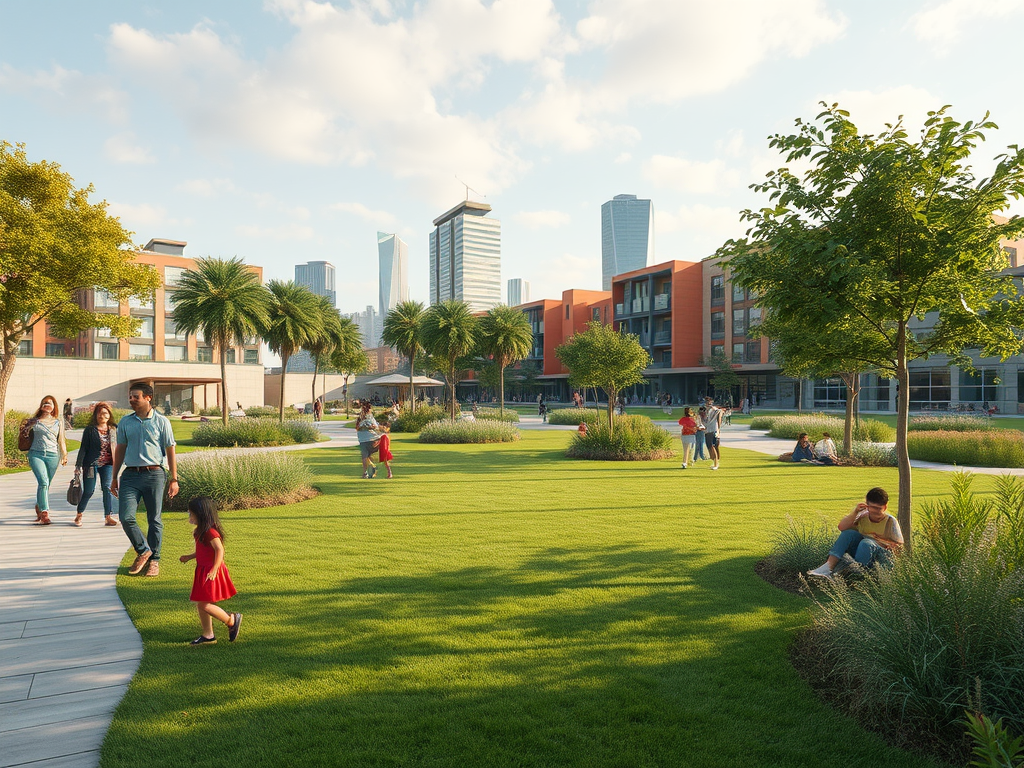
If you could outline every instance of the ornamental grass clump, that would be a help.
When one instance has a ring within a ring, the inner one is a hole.
[[[853,442],[851,456],[858,464],[866,466],[889,467],[897,467],[897,460],[895,447],[890,445],[882,445],[870,442]]]
[[[873,576],[848,584],[839,578],[830,583],[828,599],[819,602],[814,624],[826,657],[854,709],[877,723],[890,723],[896,731],[906,726],[941,739],[960,733],[965,710],[983,712],[993,718],[1002,718],[1013,731],[1024,734],[1024,484],[1019,478],[1000,477],[994,499],[973,495],[970,474],[958,473],[951,478],[951,496],[924,509],[912,556],[897,556],[891,569],[877,569]]]
[[[756,416],[751,420],[750,429],[768,430],[770,437],[796,440],[801,432],[806,432],[812,441],[817,442],[825,431],[836,437],[844,434],[845,422],[842,418],[820,413],[804,415]],[[854,422],[853,440],[865,442],[893,442],[895,438],[895,429],[881,421],[870,419],[861,419]]]
[[[318,493],[312,486],[312,474],[302,459],[297,456],[278,452],[256,452],[240,454],[217,453],[213,454],[195,453],[181,456],[177,463],[180,487],[179,493],[172,501],[172,508],[183,509],[187,507],[188,500],[197,496],[209,496],[218,501],[222,509],[242,509],[273,506],[293,503],[314,497]]]
[[[1024,467],[1024,433],[1016,430],[997,429],[989,431],[967,432],[945,431],[908,433],[908,452],[911,459],[969,466],[1016,468]]]
[[[323,436],[314,423],[307,421],[290,420],[278,424],[278,429],[290,438],[294,443],[301,444],[311,443],[319,441]]]
[[[823,517],[814,522],[809,523],[805,521],[798,522],[788,516],[788,525],[772,536],[772,549],[765,562],[776,572],[792,575],[800,574],[817,567],[826,559],[829,551],[837,535],[836,525],[829,522]]]
[[[580,408],[571,407],[552,410],[548,412],[548,423],[552,424],[577,426],[581,423],[587,423],[589,427],[596,426],[601,420],[603,414],[598,409]]]
[[[465,444],[472,443],[501,443],[518,441],[520,437],[518,429],[509,422],[493,421],[458,420],[454,422],[444,419],[429,423],[423,427],[420,433],[419,441],[425,443]]]
[[[414,413],[407,406],[403,406],[399,416],[391,422],[391,431],[397,433],[416,433],[421,431],[426,424],[446,418],[447,412],[444,407],[437,405],[418,404]]]
[[[275,422],[267,419],[257,419],[241,418],[232,420],[226,425],[216,421],[202,424],[195,429],[192,436],[192,445],[215,447],[260,447],[286,445],[296,441]]]
[[[589,427],[586,435],[575,434],[566,452],[567,457],[579,459],[623,461],[646,461],[670,458],[674,455],[672,436],[665,430],[655,425],[645,416],[624,415],[616,417],[613,433],[603,421]]]
[[[501,421],[511,423],[518,423],[520,419],[519,413],[513,410],[505,410],[503,414],[500,409],[490,408],[478,408],[474,415],[475,418],[479,420]]]
[[[950,431],[965,432],[990,431],[997,428],[991,420],[982,416],[952,414],[943,416],[913,416],[909,418],[908,427],[909,431]]]

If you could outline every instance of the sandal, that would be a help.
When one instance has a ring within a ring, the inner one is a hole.
[[[49,518],[48,511],[44,510],[40,512],[38,523],[40,525],[50,525],[52,521]]]
[[[72,524],[76,527],[82,527],[82,523],[83,513],[77,513]]]

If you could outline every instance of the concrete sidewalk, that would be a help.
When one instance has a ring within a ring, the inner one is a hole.
[[[143,645],[116,592],[115,574],[130,543],[120,527],[105,527],[100,488],[89,502],[82,529],[72,525],[76,510],[65,502],[65,492],[73,474],[75,456],[72,452],[68,466],[57,469],[50,496],[52,526],[34,526],[35,479],[29,471],[0,476],[0,768],[30,765],[34,768],[92,768],[99,764],[99,750],[114,713],[142,657]],[[356,433],[339,422],[322,422],[320,428],[332,441],[302,446],[250,450],[288,450],[356,445]]]

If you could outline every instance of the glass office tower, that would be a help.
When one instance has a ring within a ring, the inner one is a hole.
[[[466,301],[474,311],[485,311],[501,303],[500,288],[500,221],[486,217],[491,210],[489,205],[466,200],[433,221],[435,229],[430,236],[429,252],[430,286],[430,303],[434,304],[444,300],[455,299]]]
[[[395,234],[378,232],[379,278],[379,315],[382,320],[398,303],[409,299],[408,278],[408,245]]]
[[[638,199],[636,195],[620,194],[601,206],[602,236],[602,290],[611,290],[612,278],[617,275],[654,264],[654,226],[652,201],[648,199]]]

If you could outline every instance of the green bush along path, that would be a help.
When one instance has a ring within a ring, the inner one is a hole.
[[[572,461],[563,456],[570,433],[526,430],[518,444],[420,445],[414,435],[393,435],[396,480],[362,480],[356,448],[302,451],[324,496],[285,507],[225,513],[227,563],[240,594],[225,605],[247,616],[239,643],[196,648],[185,645],[199,630],[189,595],[193,568],[176,560],[193,545],[184,513],[165,514],[164,571],[156,580],[118,576],[118,590],[145,642],[144,658],[103,744],[102,766],[138,766],[141,751],[165,766],[688,766],[930,766],[930,760],[890,747],[820,701],[790,667],[786,652],[796,630],[809,625],[809,602],[763,583],[752,570],[788,517],[835,520],[875,484],[896,489],[896,469],[860,468],[809,470],[750,452],[726,449],[721,472],[711,473],[706,462],[684,471],[675,459],[641,463]],[[917,470],[915,504],[925,504],[948,491],[948,474]],[[975,490],[991,489],[992,477],[978,477]]]

